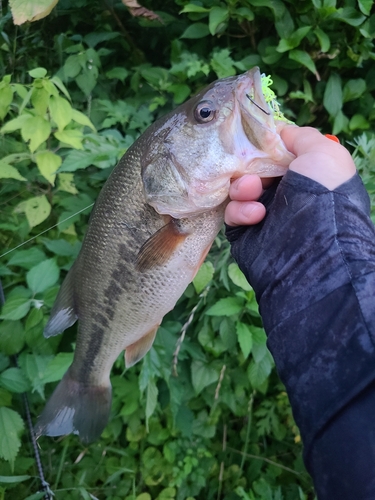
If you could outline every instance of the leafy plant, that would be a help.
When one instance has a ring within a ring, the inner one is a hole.
[[[273,88],[286,115],[300,125],[309,124],[338,135],[351,150],[374,202],[374,48],[375,18],[372,1],[305,0],[297,2],[254,0],[178,0],[145,2],[144,7],[158,14],[154,19],[134,17],[121,1],[61,0],[47,18],[15,27],[5,3],[1,20],[0,64],[2,79],[0,83],[1,156],[0,161],[0,242],[3,249],[0,270],[6,301],[0,316],[0,496],[16,500],[43,498],[38,473],[25,426],[22,392],[28,395],[33,421],[73,358],[75,326],[61,336],[45,340],[42,333],[60,282],[78,254],[91,206],[110,171],[128,147],[148,125],[214,79],[238,74],[257,64],[274,80]],[[117,361],[112,373],[113,399],[111,419],[100,440],[86,448],[73,436],[55,440],[43,437],[39,441],[46,479],[58,499],[100,498],[133,500],[203,498],[313,500],[312,484],[303,467],[299,433],[267,347],[254,293],[231,258],[229,245],[221,234],[201,269],[173,311],[165,319],[153,347],[142,363],[125,372],[122,356]]]

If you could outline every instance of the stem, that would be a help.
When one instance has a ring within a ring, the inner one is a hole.
[[[235,453],[240,454],[244,456],[246,456],[246,458],[250,458],[264,461],[270,464],[285,470],[294,474],[300,477],[300,473],[290,468],[276,462],[267,458],[251,454],[249,454],[242,452],[230,447],[226,448]]]
[[[35,433],[33,427],[27,395],[26,393],[22,393],[22,397],[26,416],[26,420],[30,436],[35,458],[36,465],[41,483],[42,489],[45,493],[44,500],[52,500],[54,495],[50,488],[49,483],[45,480],[43,468],[37,443]],[[18,360],[18,356],[15,354],[14,359],[15,365],[19,368]],[[0,306],[2,299],[0,296]],[[1,281],[0,283],[0,289],[1,287]]]
[[[67,439],[64,445],[64,446],[61,457],[57,474],[55,484],[53,489],[56,490],[61,477],[62,472],[67,451],[69,444],[69,440]]]
[[[246,433],[245,441],[244,450],[242,453],[242,458],[241,462],[240,469],[242,472],[247,456],[247,451],[250,439],[250,434],[252,422],[252,413],[254,397],[255,391],[254,391],[251,396],[249,403],[248,418]]]

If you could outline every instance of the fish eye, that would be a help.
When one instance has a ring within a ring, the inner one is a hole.
[[[212,102],[210,101],[201,101],[196,107],[194,112],[194,116],[197,122],[200,123],[206,123],[212,121],[215,116],[215,110]]]

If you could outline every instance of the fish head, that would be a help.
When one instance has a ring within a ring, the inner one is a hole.
[[[256,67],[239,76],[226,78],[215,82],[172,112],[155,123],[146,133],[142,155],[142,177],[145,196],[148,203],[160,214],[168,214],[175,218],[181,218],[208,211],[222,204],[228,196],[230,181],[247,173],[253,173],[263,177],[282,176],[295,156],[287,150],[279,134],[285,123],[275,118],[273,111],[264,98],[259,68]]]

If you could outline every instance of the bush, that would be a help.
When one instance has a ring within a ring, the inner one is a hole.
[[[214,79],[234,75],[256,65],[273,77],[274,89],[286,115],[300,125],[311,125],[338,135],[354,154],[369,192],[374,198],[374,90],[375,86],[374,51],[375,18],[372,1],[330,0],[295,1],[267,0],[177,0],[144,2],[157,18],[134,17],[121,1],[61,0],[51,14],[40,21],[15,26],[6,5],[1,20],[0,68],[3,76],[0,86],[1,149],[0,168],[1,189],[0,240],[3,250],[0,269],[6,300],[1,316],[0,339],[0,493],[15,500],[43,498],[34,495],[41,487],[25,424],[22,393],[27,393],[34,422],[44,405],[44,401],[71,362],[75,336],[74,326],[61,336],[45,340],[42,332],[60,283],[78,253],[92,205],[103,182],[128,147],[148,125]],[[74,436],[39,439],[46,478],[58,499],[95,498],[139,500],[201,498],[293,500],[314,498],[311,482],[302,465],[300,436],[293,420],[286,394],[275,373],[253,292],[229,254],[229,245],[220,234],[202,268],[175,308],[165,319],[153,347],[143,361],[125,372],[121,356],[112,371],[113,403],[110,422],[99,441],[86,447]]]

